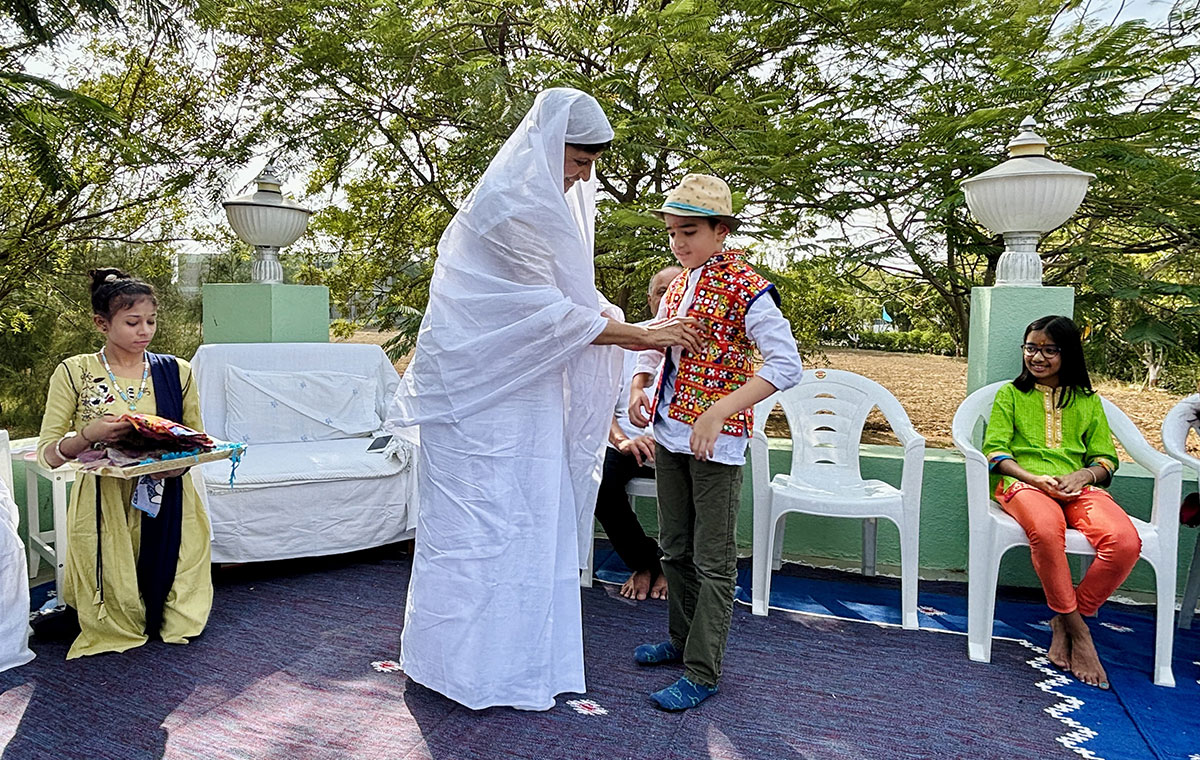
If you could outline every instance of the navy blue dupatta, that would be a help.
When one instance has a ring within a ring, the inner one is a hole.
[[[183,477],[164,478],[160,510],[155,518],[142,513],[140,547],[137,562],[137,578],[146,613],[146,635],[158,639],[163,619],[163,608],[175,578],[181,541]],[[156,412],[158,416],[183,424],[183,397],[178,364],[174,355],[147,353],[156,402]]]

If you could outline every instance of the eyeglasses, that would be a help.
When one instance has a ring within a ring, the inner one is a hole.
[[[1061,353],[1061,349],[1057,346],[1053,345],[1040,345],[1029,343],[1025,343],[1021,345],[1025,356],[1032,358],[1040,351],[1045,358],[1052,358],[1057,356]]]

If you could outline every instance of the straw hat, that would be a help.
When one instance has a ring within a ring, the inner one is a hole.
[[[715,176],[702,174],[688,174],[677,187],[668,193],[662,207],[651,212],[660,218],[665,214],[690,217],[705,217],[718,219],[727,225],[731,232],[740,227],[741,221],[733,215],[731,192],[729,187],[725,181]]]

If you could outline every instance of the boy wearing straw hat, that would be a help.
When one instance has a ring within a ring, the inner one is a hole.
[[[649,695],[663,709],[674,711],[692,708],[716,692],[731,619],[736,571],[736,524],[746,446],[753,427],[753,404],[800,382],[802,366],[790,325],[780,311],[777,289],[745,262],[743,250],[724,250],[725,237],[741,224],[733,214],[730,189],[723,179],[690,173],[655,212],[666,224],[672,252],[685,270],[672,281],[656,315],[658,321],[684,315],[698,319],[707,329],[705,348],[698,352],[674,348],[662,353],[650,350],[640,355],[631,389],[629,417],[638,427],[653,424],[662,565],[669,588],[669,639],[635,648],[634,657],[642,665],[682,662],[685,673],[676,682]],[[756,347],[764,363],[755,373],[751,360]],[[660,366],[659,380],[648,397],[647,386]]]

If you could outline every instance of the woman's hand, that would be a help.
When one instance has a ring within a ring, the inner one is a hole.
[[[715,444],[725,420],[717,414],[710,408],[697,419],[693,426],[693,430],[690,440],[690,447],[695,458],[701,461],[708,461],[714,454]]]
[[[685,317],[677,317],[643,327],[643,335],[637,344],[621,344],[623,348],[631,350],[664,349],[678,345],[691,352],[696,353],[704,350],[705,340],[701,322],[695,318]]]
[[[91,422],[78,433],[89,444],[101,442],[108,443],[118,440],[133,429],[132,423],[127,420],[122,420],[117,415],[107,414],[102,417]]]

